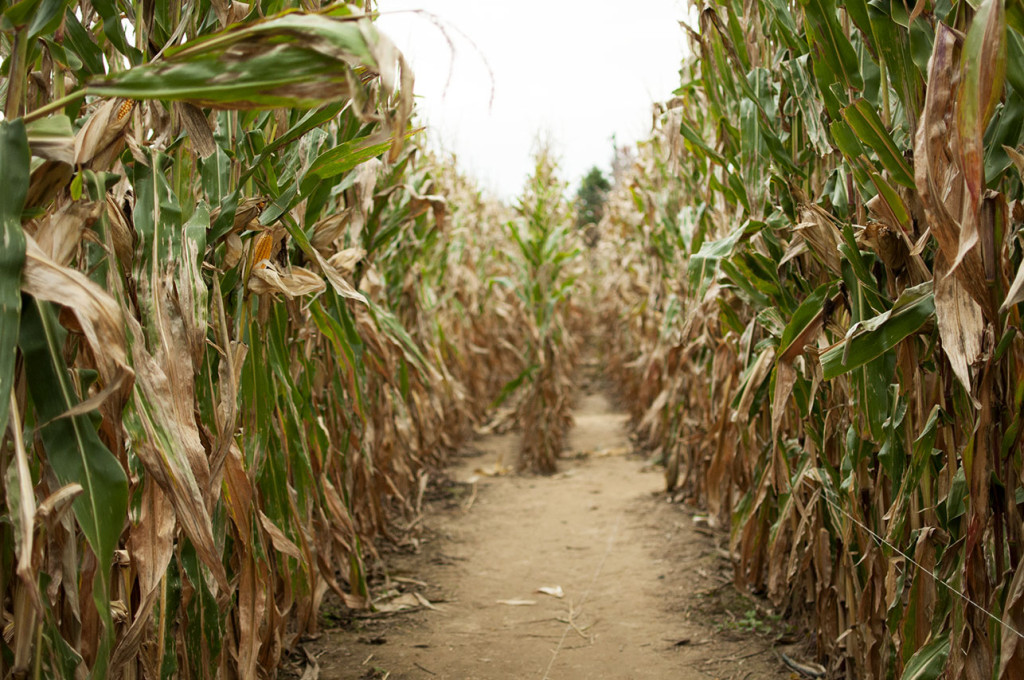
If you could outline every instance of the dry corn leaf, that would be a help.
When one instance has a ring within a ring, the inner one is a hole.
[[[133,336],[133,363],[137,372],[134,406],[127,415],[136,451],[146,471],[161,487],[174,507],[181,526],[196,547],[197,553],[224,591],[230,590],[216,543],[204,492],[211,493],[209,461],[197,427],[193,408],[194,372],[178,304],[166,282],[156,279],[152,298],[152,323],[157,341],[152,355],[147,348],[142,328],[134,318],[126,317]]]
[[[248,284],[248,289],[257,294],[280,293],[291,299],[311,294],[317,294],[326,290],[326,285],[322,278],[309,270],[299,267],[290,267],[287,271],[283,271],[276,263],[264,260],[254,265]]]
[[[614,457],[627,455],[631,452],[631,448],[626,446],[619,447],[611,447],[599,449],[588,454],[593,458]]]
[[[122,309],[106,291],[78,271],[59,265],[44,253],[32,237],[26,235],[27,244],[25,264],[22,277],[22,290],[36,298],[61,305],[73,315],[86,339],[101,377],[102,389],[83,405],[78,406],[66,416],[96,409],[109,399],[114,399],[108,413],[118,417],[131,391],[134,372],[128,364]]]
[[[362,261],[366,256],[366,251],[361,248],[347,248],[332,255],[327,261],[332,266],[343,276],[348,277],[352,276],[358,263]]]
[[[514,469],[509,466],[505,465],[499,461],[488,467],[482,467],[474,469],[475,474],[487,477],[505,476],[512,473]]]
[[[196,152],[201,158],[207,158],[214,154],[217,148],[213,135],[213,129],[206,115],[195,105],[185,102],[173,102],[173,108],[187,132],[189,137]]]
[[[263,512],[258,510],[257,514],[263,528],[271,538],[271,542],[273,546],[277,551],[287,555],[301,562],[303,559],[303,555],[297,546]]]
[[[998,675],[998,680],[1024,680],[1024,639],[1020,634],[1024,629],[1024,569],[1018,568],[1011,582],[1007,591],[1006,603],[1003,610],[1001,637],[1000,660]]]
[[[52,261],[61,266],[68,265],[81,246],[81,241],[84,231],[92,226],[103,211],[104,203],[89,201],[69,201],[55,212],[49,214],[32,225],[27,225],[27,229],[34,237],[38,246]]]
[[[536,592],[549,595],[556,598],[560,599],[564,597],[564,592],[561,586],[557,585],[553,586],[543,586],[538,588]]]
[[[387,613],[406,611],[424,606],[415,593],[406,593],[393,598],[383,603],[375,603],[373,608],[376,612]]]
[[[980,408],[970,370],[982,355],[985,324],[981,308],[967,292],[958,278],[952,275],[944,258],[940,254],[935,261],[935,312],[944,352],[955,374],[976,407]]]

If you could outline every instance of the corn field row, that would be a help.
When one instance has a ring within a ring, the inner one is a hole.
[[[445,160],[427,153],[410,123],[414,77],[399,51],[374,27],[371,3],[211,2],[32,1],[1,4],[4,118],[0,125],[0,220],[0,396],[0,508],[0,678],[269,677],[300,636],[318,631],[318,613],[330,593],[355,610],[372,607],[366,581],[378,538],[394,538],[423,495],[426,469],[440,465],[521,371],[567,371],[565,360],[544,363],[562,340],[551,315],[536,320],[516,294],[521,258],[563,242],[555,220],[525,233],[518,250],[508,234],[529,220],[486,198]],[[564,435],[564,412],[538,429],[541,445]],[[538,292],[559,306],[556,271]]]
[[[813,621],[818,655],[829,662],[829,678],[1024,678],[1024,569],[1022,565],[1024,490],[1021,437],[1024,353],[1020,306],[1024,298],[1022,174],[1024,170],[1024,8],[1019,2],[711,1],[699,7],[699,25],[687,27],[693,56],[682,65],[680,88],[656,113],[657,127],[628,178],[614,190],[602,225],[603,327],[611,345],[607,360],[645,446],[665,464],[668,491],[711,509],[730,530],[736,582]]]
[[[314,632],[328,593],[353,609],[373,607],[367,581],[379,539],[393,539],[415,512],[427,476],[498,403],[525,434],[519,470],[552,473],[569,424],[574,370],[586,337],[597,338],[643,445],[665,465],[668,491],[710,508],[731,530],[736,582],[813,621],[819,655],[835,674],[853,678],[1024,678],[1024,572],[1021,561],[1024,466],[1021,461],[1024,138],[1024,7],[1017,1],[895,3],[815,0],[705,3],[675,97],[656,110],[656,129],[610,195],[599,227],[578,234],[553,155],[542,147],[523,193],[512,208],[489,200],[447,160],[425,150],[411,119],[413,76],[400,52],[374,26],[372,4],[28,0],[0,4],[4,115],[0,127],[0,433],[0,625],[0,677],[269,677],[299,636]]]

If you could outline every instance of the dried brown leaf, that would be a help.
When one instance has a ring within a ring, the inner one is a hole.
[[[258,510],[257,512],[261,525],[270,537],[272,544],[277,551],[287,555],[301,562],[303,559],[303,555],[299,549],[270,518],[266,516],[263,512]]]
[[[985,325],[981,308],[967,292],[958,278],[952,275],[944,258],[938,256],[935,265],[935,312],[944,351],[956,376],[972,399],[976,408],[980,408],[969,369],[981,358]]]
[[[291,267],[287,270],[283,270],[275,263],[268,260],[264,260],[254,266],[247,287],[256,294],[279,293],[290,299],[311,294],[316,294],[326,290],[326,285],[321,277],[306,269],[299,267]]]
[[[73,316],[86,339],[101,378],[102,398],[89,403],[90,410],[110,400],[109,416],[118,418],[132,388],[134,372],[128,364],[122,309],[106,291],[78,271],[59,265],[44,253],[32,237],[26,235],[27,241],[26,259],[22,279],[22,290],[36,298],[61,305]]]
[[[215,153],[217,147],[213,135],[213,129],[206,115],[196,106],[187,102],[173,102],[172,105],[187,133],[197,154],[202,158],[207,158]]]

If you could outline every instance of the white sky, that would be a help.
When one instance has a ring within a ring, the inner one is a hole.
[[[679,83],[678,69],[685,49],[685,36],[677,21],[686,18],[686,0],[644,0],[633,2],[598,0],[378,0],[381,16],[377,24],[407,56],[416,74],[418,121],[428,125],[434,145],[456,154],[460,168],[503,199],[517,197],[531,168],[531,155],[537,135],[546,135],[561,160],[562,178],[570,182],[572,191],[589,168],[595,164],[608,174],[614,133],[620,146],[645,138],[650,130],[652,102],[667,100]],[[437,17],[448,37],[425,15],[404,10],[423,9]]]

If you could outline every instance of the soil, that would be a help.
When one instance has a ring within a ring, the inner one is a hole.
[[[655,678],[790,678],[778,652],[801,657],[798,635],[763,602],[738,592],[732,585],[725,532],[715,531],[697,511],[665,501],[662,473],[630,454],[625,415],[615,411],[606,395],[596,391],[580,397],[561,472],[551,477],[493,475],[514,464],[519,438],[514,434],[481,435],[449,471],[451,477],[432,487],[434,500],[425,504],[415,549],[396,550],[385,555],[388,578],[378,586],[378,601],[386,611],[352,619],[304,646],[305,678],[417,680]]]

